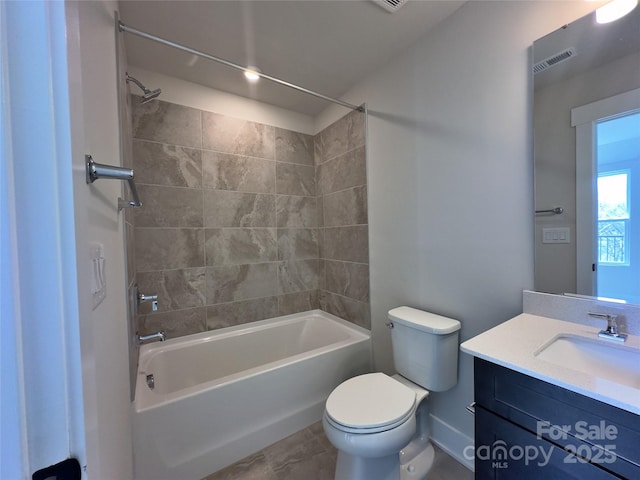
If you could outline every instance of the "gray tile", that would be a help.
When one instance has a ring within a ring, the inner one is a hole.
[[[202,266],[197,268],[183,269],[153,272],[142,272],[137,275],[140,292],[149,295],[158,294],[158,311],[162,312],[204,306],[205,302],[205,270]],[[152,314],[151,303],[147,302],[139,305],[139,314]]]
[[[202,148],[201,119],[201,112],[196,109],[158,100],[144,104],[140,104],[140,97],[134,96],[132,100],[133,112],[133,135],[135,139],[147,140],[176,145],[186,146],[196,148]]]
[[[368,220],[367,209],[367,199],[366,186],[358,186],[324,196],[323,201],[324,227],[351,225],[356,225],[367,224]]]
[[[219,114],[208,112],[202,112],[203,130],[203,149],[226,153],[231,153],[275,160],[275,134],[274,127],[254,122],[237,119]]]
[[[315,168],[311,166],[277,162],[276,171],[276,192],[280,194],[291,195],[310,196],[314,196],[316,191],[315,184]]]
[[[318,193],[324,195],[356,186],[366,185],[366,152],[363,146],[339,156],[316,167],[316,186]]]
[[[324,289],[337,294],[363,302],[369,302],[369,265],[364,264],[334,261],[325,260],[325,280]]]
[[[203,219],[203,194],[201,189],[147,185],[139,185],[138,190],[140,198],[143,204],[142,208],[135,209],[135,223],[137,227],[202,227]]]
[[[318,216],[317,213],[317,199],[314,197],[302,197],[281,195],[276,198],[276,206],[277,226],[280,228],[308,228],[317,227]]]
[[[276,225],[276,196],[268,194],[242,193],[230,191],[204,190],[204,227],[272,227]]]
[[[277,260],[276,228],[223,228],[221,229],[205,229],[205,257],[207,266],[214,266],[234,264],[261,263]]]
[[[319,254],[318,237],[318,233],[319,229],[277,229],[278,241],[278,259],[281,260],[318,258]]]
[[[203,185],[208,188],[258,193],[274,193],[276,182],[276,162],[269,160],[231,154],[207,151],[202,151]]]
[[[319,294],[318,290],[313,290],[309,291],[299,292],[281,295],[278,296],[278,315],[286,315],[317,309],[319,308]]]
[[[216,267],[207,267],[206,274],[206,296],[208,304],[215,304],[277,295],[277,263],[262,263],[264,264],[235,265]]]
[[[474,480],[474,473],[470,470],[440,449],[438,446],[434,445],[435,455],[433,466],[429,473],[428,478],[430,480]]]
[[[314,165],[317,166],[321,164],[323,162],[322,157],[322,145],[320,133],[314,136]]]
[[[135,228],[136,245],[135,250],[137,272],[175,269],[180,268],[198,267],[204,265],[204,234],[203,229],[187,228]]]
[[[275,127],[275,157],[277,161],[309,165],[314,165],[314,137],[310,135],[305,134],[279,128]]]
[[[328,453],[310,430],[304,429],[267,448],[263,451],[267,460],[276,474],[277,478],[282,480],[297,479],[332,480],[335,468],[335,458],[332,453]]]
[[[267,461],[263,453],[259,452],[258,453],[248,457],[220,471],[206,477],[201,480],[276,480],[277,478],[271,467]]]
[[[189,187],[200,187],[202,183],[202,168],[201,151],[196,149],[160,143],[137,140],[133,140],[133,149],[135,177],[137,183]]]
[[[278,298],[274,296],[249,300],[211,305],[207,306],[207,328],[210,330],[243,324],[278,316]]]
[[[365,115],[361,112],[353,111],[323,130],[319,135],[321,146],[321,157],[323,162],[361,146],[365,145]]]
[[[317,289],[319,281],[319,260],[292,260],[290,261],[281,261],[278,265],[278,286],[279,284],[278,294],[284,294]]]
[[[360,263],[369,263],[368,242],[368,225],[362,225],[360,226],[352,226],[324,228],[324,238],[322,246],[323,258],[334,260],[339,260]]]
[[[353,323],[367,329],[371,329],[370,308],[369,303],[364,303],[326,291],[321,291],[319,300],[321,309],[338,317]]]
[[[172,338],[206,331],[205,307],[197,308],[145,315],[139,315],[139,334],[144,335],[154,333],[161,330],[165,332],[166,338]]]

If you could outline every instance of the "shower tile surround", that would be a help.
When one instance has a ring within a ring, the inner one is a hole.
[[[149,304],[140,305],[138,324],[141,335],[164,329],[169,338],[318,308],[370,329],[368,247],[364,114],[352,112],[314,136],[156,100],[142,105],[136,95],[131,97],[133,124],[133,164],[143,208],[134,210],[130,226],[137,281],[142,292],[158,294],[158,312],[152,312]]]

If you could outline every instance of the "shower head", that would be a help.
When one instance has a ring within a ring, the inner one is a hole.
[[[137,85],[141,89],[142,89],[144,93],[142,96],[142,100],[141,104],[146,103],[158,97],[161,93],[161,89],[159,88],[152,91],[148,89],[139,81],[135,77],[130,76],[127,71],[126,76],[126,82],[132,82]]]

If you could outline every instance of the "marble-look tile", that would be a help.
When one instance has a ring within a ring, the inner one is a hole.
[[[366,152],[363,146],[348,152],[322,164],[316,168],[316,186],[318,193],[324,195],[356,186],[366,185]]]
[[[357,111],[353,111],[323,130],[319,135],[321,145],[321,157],[323,162],[361,146],[365,145],[365,114]]]
[[[332,480],[334,475],[335,463],[333,452],[329,453],[309,429],[304,429],[263,450],[264,455],[279,479],[284,480],[299,479]]]
[[[358,226],[352,226],[324,228],[323,253],[323,258],[334,260],[339,260],[360,263],[369,263],[368,238],[368,225],[360,225]]]
[[[210,330],[243,324],[278,316],[278,297],[268,297],[220,304],[207,306],[207,328]]]
[[[311,260],[281,261],[278,265],[278,282],[279,286],[278,293],[283,294],[312,290],[318,288],[319,276],[319,262],[316,258]]]
[[[216,304],[263,297],[273,296],[277,295],[277,277],[278,263],[264,263],[260,264],[233,265],[217,267],[206,267],[206,298],[208,304]]]
[[[264,454],[260,452],[239,461],[234,464],[204,478],[201,480],[278,480]]]
[[[309,165],[314,165],[314,137],[309,135],[275,127],[275,157],[277,161]]]
[[[321,164],[322,162],[322,144],[321,140],[320,133],[314,136],[314,165],[317,166]]]
[[[280,295],[278,297],[278,315],[286,315],[317,309],[319,308],[319,293],[317,289],[313,290]]]
[[[203,187],[221,190],[228,190],[258,193],[274,193],[276,182],[276,161],[231,154],[208,151],[202,151]]]
[[[366,186],[358,186],[327,195],[323,197],[323,208],[324,220],[323,225],[326,227],[367,224],[368,220],[367,207],[367,199]]]
[[[369,302],[369,266],[365,264],[325,260],[325,280],[324,289],[337,294],[363,302]]]
[[[135,228],[135,246],[136,263],[138,272],[174,269],[181,268],[198,267],[204,265],[204,229],[184,228]]]
[[[188,187],[196,188],[202,186],[202,168],[201,151],[196,149],[160,143],[137,140],[133,140],[133,165],[136,183]]]
[[[369,303],[361,302],[326,291],[321,291],[319,300],[321,309],[327,312],[367,329],[371,329],[370,308]]]
[[[137,139],[154,141],[169,144],[198,148],[202,148],[202,123],[200,110],[158,100],[144,104],[140,104],[140,97],[135,96],[132,100],[133,112],[133,137]]]
[[[318,235],[319,229],[277,229],[278,241],[278,259],[282,260],[318,258],[319,254],[318,239]]]
[[[318,216],[317,213],[317,201],[316,197],[303,197],[282,195],[277,197],[276,202],[276,207],[277,227],[282,228],[310,228],[317,227]]]
[[[139,334],[145,335],[164,330],[167,339],[206,331],[206,312],[204,306],[199,308],[187,309],[139,316]]]
[[[276,195],[267,194],[243,193],[230,191],[212,190],[204,190],[204,227],[272,227],[276,225]]]
[[[158,294],[158,311],[160,312],[205,306],[205,270],[203,266],[195,268],[152,272],[141,272],[137,274],[139,291],[148,295]],[[144,303],[139,306],[139,314],[152,314],[151,303]]]
[[[314,196],[316,191],[315,184],[315,168],[311,166],[277,162],[276,171],[276,193],[288,195]]]
[[[140,198],[143,204],[142,208],[135,209],[135,223],[137,227],[202,227],[203,219],[203,194],[201,189],[147,185],[139,185],[138,190]]]
[[[428,480],[474,480],[474,472],[470,470],[450,456],[437,446],[434,445],[435,455],[433,465],[429,473]]]
[[[203,149],[226,153],[231,153],[275,160],[275,130],[273,126],[242,120],[211,112],[202,112],[203,136]]]
[[[277,260],[277,251],[276,228],[223,228],[221,229],[205,229],[205,257],[207,266],[214,266],[236,264],[263,263]]]

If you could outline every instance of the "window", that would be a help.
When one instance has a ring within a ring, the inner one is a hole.
[[[617,172],[607,172],[598,175],[597,184],[598,211],[597,244],[598,262],[602,264],[615,265],[629,265],[629,257],[628,238],[630,213],[629,204],[629,171],[619,171]]]

